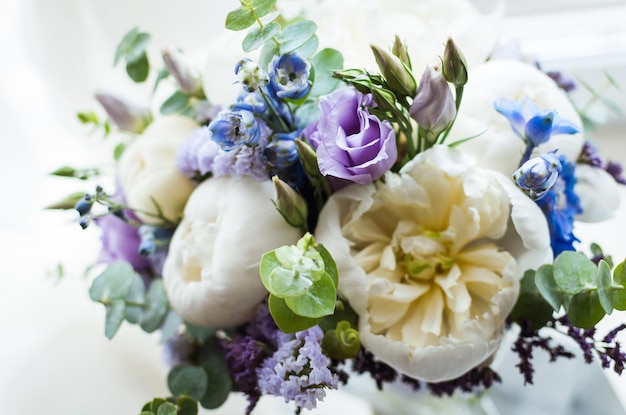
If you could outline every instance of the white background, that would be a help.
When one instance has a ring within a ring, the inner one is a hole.
[[[147,336],[133,327],[125,326],[111,343],[103,335],[104,309],[87,298],[88,282],[81,277],[84,267],[93,261],[98,250],[97,229],[80,230],[73,214],[45,212],[42,207],[78,189],[77,183],[48,177],[47,173],[69,161],[80,167],[108,161],[108,145],[96,135],[88,136],[84,127],[75,121],[75,111],[97,108],[91,94],[97,87],[113,87],[126,92],[143,92],[126,80],[122,68],[112,69],[114,45],[129,28],[136,26],[153,34],[155,45],[185,46],[188,51],[205,46],[220,28],[226,11],[235,7],[237,1],[155,1],[3,0],[0,4],[0,191],[0,388],[0,406],[2,414],[137,414],[140,404],[156,395],[166,395],[165,369],[161,367],[157,336]],[[622,27],[626,12],[624,1],[593,2],[596,7],[584,8],[586,2],[549,2],[580,5],[581,9],[556,9],[545,2],[524,2],[527,8],[520,8],[520,2],[512,1],[504,35],[522,39],[521,50],[541,58],[548,66],[566,69],[600,85],[600,68],[607,69],[626,86],[626,36]],[[626,154],[623,118],[608,115],[608,123],[592,136],[602,145],[603,153],[626,164]],[[586,238],[608,240],[605,247],[618,258],[626,253],[621,235],[626,229],[626,209],[620,209],[620,218],[597,227],[581,227]],[[57,283],[53,270],[60,261],[66,268],[66,277]],[[611,90],[608,96],[623,103],[624,95]],[[228,407],[222,413],[238,413]]]

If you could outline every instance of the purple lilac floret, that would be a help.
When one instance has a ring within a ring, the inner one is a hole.
[[[326,388],[337,389],[338,378],[328,369],[330,361],[322,352],[321,344],[323,337],[323,330],[316,326],[294,334],[279,333],[278,338],[279,348],[271,357],[265,360],[262,366],[257,372],[259,389],[264,393],[283,397],[286,402],[293,401],[298,408],[313,409],[326,395]]]
[[[259,122],[260,136],[258,143],[253,146],[241,145],[229,151],[222,150],[216,142],[211,139],[212,135],[207,127],[200,127],[192,132],[188,138],[179,145],[176,156],[176,165],[180,172],[187,177],[200,180],[210,175],[214,177],[227,176],[241,177],[249,176],[258,181],[268,180],[268,168],[267,159],[264,154],[270,130],[263,122]]]
[[[575,164],[568,162],[564,156],[560,156],[559,160],[562,166],[562,170],[553,186],[547,191],[543,197],[536,202],[542,210],[547,220],[549,228],[553,253],[555,257],[563,251],[570,251],[575,250],[573,244],[579,241],[573,232],[574,228],[574,217],[582,212],[579,198],[574,191],[574,187],[576,183],[575,173]]]

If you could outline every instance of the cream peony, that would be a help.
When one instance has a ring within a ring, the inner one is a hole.
[[[428,64],[434,62],[438,56],[442,56],[446,39],[451,36],[463,52],[470,66],[485,61],[496,45],[501,29],[501,13],[497,11],[487,15],[480,13],[472,2],[465,0],[425,0],[417,1],[395,0],[346,0],[338,1],[325,0],[312,2],[306,10],[306,16],[318,25],[317,34],[320,40],[320,47],[331,47],[341,51],[345,59],[345,66],[374,70],[378,68],[368,44],[374,44],[384,49],[391,47],[395,34],[407,43],[412,63],[418,77]]]
[[[175,162],[176,149],[179,143],[184,140],[197,125],[194,121],[187,117],[177,116],[167,116],[155,120],[136,140],[132,142],[124,152],[119,162],[118,178],[128,205],[137,210],[137,215],[142,222],[150,224],[158,224],[162,221],[152,215],[157,214],[156,201],[164,216],[170,221],[177,223],[187,200],[193,189],[193,183],[178,171]]]
[[[520,278],[525,270],[537,267],[552,260],[547,224],[540,209],[505,177],[496,172],[474,167],[474,159],[446,146],[437,146],[420,154],[397,174],[388,173],[383,181],[367,186],[350,186],[332,195],[320,214],[316,237],[333,255],[339,269],[339,291],[359,315],[359,329],[362,343],[380,359],[400,372],[421,380],[437,382],[455,378],[489,359],[499,347],[504,321],[517,299]]]
[[[301,235],[298,229],[289,226],[272,204],[273,186],[271,181],[259,183],[248,177],[238,179],[229,176],[205,180],[192,194],[185,208],[184,217],[173,236],[163,271],[163,279],[170,304],[186,321],[203,327],[226,327],[238,325],[250,319],[257,305],[267,294],[259,275],[259,263],[263,254],[283,245],[295,243]]]
[[[494,109],[494,101],[499,98],[518,99],[528,97],[541,108],[549,110],[555,109],[561,118],[572,122],[582,129],[582,123],[576,110],[563,91],[559,89],[553,80],[533,66],[519,61],[507,60],[494,60],[470,69],[468,82],[456,121],[447,139],[447,144],[470,137],[478,136],[456,147],[475,157],[481,167],[493,169],[509,176],[518,168],[525,146],[522,140],[514,133],[508,120]],[[561,154],[566,155],[569,161],[576,161],[584,143],[582,133],[574,135],[557,135],[536,149],[534,154],[541,154],[557,148]]]

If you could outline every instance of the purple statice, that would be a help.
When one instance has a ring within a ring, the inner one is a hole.
[[[278,350],[269,358],[264,361],[262,366],[257,372],[259,389],[264,393],[283,397],[286,402],[294,401],[298,408],[315,409],[318,400],[322,401],[326,394],[325,388],[337,389],[338,378],[329,369],[330,360],[323,354],[321,344],[324,334],[320,327],[316,326],[309,329],[293,334],[278,333]]]
[[[575,81],[563,75],[563,73],[558,71],[547,71],[546,74],[556,83],[559,88],[568,93],[576,89],[576,85]]]
[[[184,176],[196,179],[200,179],[210,174],[212,170],[213,161],[220,149],[219,145],[211,139],[211,133],[206,126],[202,126],[193,130],[189,136],[178,146],[175,160],[177,168]]]
[[[257,308],[254,317],[246,327],[246,334],[259,341],[261,341],[269,345],[274,349],[279,348],[278,338],[281,331],[277,326],[269,310],[267,302],[262,302]]]
[[[469,392],[467,393],[474,392],[479,389],[487,389],[491,387],[496,383],[501,383],[501,378],[499,374],[489,367],[475,367],[466,373],[455,379],[437,383],[428,383],[427,386],[429,391],[434,395],[440,397],[445,395],[452,396],[456,391]]]
[[[559,160],[562,166],[562,170],[553,186],[547,191],[543,197],[536,202],[542,210],[547,220],[549,228],[553,253],[555,257],[562,252],[574,250],[573,244],[579,241],[573,232],[575,216],[583,212],[580,203],[580,199],[574,191],[574,187],[576,183],[575,172],[575,164],[568,162],[564,156],[559,156]]]
[[[608,161],[604,167],[604,170],[612,176],[617,183],[622,184],[626,184],[626,179],[623,175],[623,168],[618,162]]]
[[[599,156],[595,147],[590,142],[585,142],[578,158],[577,162],[583,164],[587,164],[597,168],[601,168],[611,175],[617,183],[626,184],[626,179],[623,175],[623,168],[619,163],[611,161],[606,162]]]
[[[265,344],[256,340],[250,336],[246,335],[232,338],[227,338],[220,341],[220,345],[225,355],[225,359],[238,390],[245,394],[249,402],[246,412],[249,415],[256,405],[261,396],[261,391],[258,384],[257,369],[269,355],[268,349]]]

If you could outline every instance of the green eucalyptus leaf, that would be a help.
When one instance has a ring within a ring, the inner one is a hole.
[[[553,264],[553,275],[556,283],[565,293],[574,295],[589,288],[594,288],[594,281],[597,270],[597,266],[581,253],[570,251],[565,251],[558,255]]]
[[[535,274],[535,284],[538,291],[553,309],[554,311],[558,312],[563,304],[566,297],[566,294],[557,285],[554,279],[553,272],[553,265],[544,265],[539,268]]]
[[[217,330],[213,328],[207,328],[195,326],[189,323],[185,323],[185,331],[196,341],[202,343],[206,342],[211,337],[215,336]]]
[[[350,306],[347,302],[338,299],[335,306],[335,310],[333,315],[327,316],[322,319],[319,323],[320,328],[325,332],[332,329],[335,329],[338,323],[342,321],[346,321],[353,327],[357,327],[358,323],[358,317],[356,313]]]
[[[140,325],[143,330],[149,333],[153,332],[160,327],[168,310],[168,304],[162,280],[160,279],[154,279],[151,283],[146,296],[142,319]]]
[[[342,54],[335,49],[327,48],[317,53],[311,60],[311,62],[315,70],[316,75],[314,84],[310,95],[316,97],[328,94],[337,88],[340,82],[341,81],[332,75],[337,71],[343,69],[343,65],[344,63]]]
[[[97,115],[92,111],[88,112],[79,112],[77,113],[77,117],[81,123],[86,124],[92,124],[97,125],[99,124],[99,120]]]
[[[317,28],[316,24],[312,21],[308,20],[302,20],[285,27],[276,38],[280,45],[279,49],[281,54],[283,54],[291,52],[303,45],[314,35]]]
[[[600,303],[606,314],[611,314],[614,308],[613,283],[613,278],[611,274],[611,270],[607,262],[603,260],[600,260],[597,270],[597,290]]]
[[[317,51],[319,44],[319,39],[317,35],[313,35],[303,44],[294,50],[294,52],[297,52],[300,57],[305,58],[309,58]]]
[[[200,404],[207,409],[215,409],[221,406],[227,399],[233,387],[233,384],[229,369],[222,353],[216,343],[211,345],[209,353],[206,353],[200,363],[207,376],[208,382],[208,386],[205,393],[200,400]]]
[[[167,402],[165,399],[161,398],[154,398],[150,404],[150,411],[156,414],[158,411],[159,407]]]
[[[138,324],[141,320],[143,313],[142,307],[145,299],[145,285],[142,278],[137,274],[135,274],[131,288],[124,300],[126,303],[125,318],[129,323]]]
[[[275,5],[277,0],[252,0],[252,7],[255,13],[257,18],[261,18],[271,12]]]
[[[328,250],[321,244],[316,244],[315,248],[318,252],[322,258],[324,265],[326,273],[330,276],[336,288],[338,285],[338,273],[336,264],[332,256]]]
[[[113,151],[113,157],[115,161],[119,161],[120,158],[126,148],[126,144],[124,143],[118,143],[115,147]]]
[[[140,58],[141,55],[144,54],[148,43],[151,37],[148,33],[139,32],[138,28],[135,27],[125,34],[121,41],[117,46],[114,59],[114,66],[121,60],[122,56],[127,63],[135,61]]]
[[[143,411],[139,414],[142,415],[156,415],[153,412],[149,411]]]
[[[333,314],[335,307],[337,295],[337,289],[332,279],[328,273],[324,272],[319,280],[313,283],[309,290],[303,295],[298,297],[289,297],[285,298],[286,305],[296,314],[303,317],[312,318],[319,318]]]
[[[572,297],[567,313],[570,323],[577,327],[585,329],[591,329],[604,317],[605,313],[600,302],[597,291],[594,289],[588,289],[580,292]]]
[[[112,339],[120,327],[125,317],[125,304],[123,300],[115,300],[110,303],[106,305],[105,332],[105,334],[108,339]]]
[[[74,209],[78,201],[84,197],[85,192],[76,192],[69,195],[62,199],[57,201],[50,204],[45,207],[47,209],[54,209],[67,210]]]
[[[626,268],[623,262],[616,266],[613,273],[613,277],[615,284],[613,292],[614,308],[618,310],[622,311],[626,310]]]
[[[269,292],[281,298],[296,297],[303,295],[312,287],[313,283],[312,281],[299,273],[285,268],[275,268],[270,275],[269,283],[266,287]]]
[[[166,342],[177,334],[179,328],[183,323],[183,319],[179,314],[172,310],[170,310],[166,315],[161,328],[161,336],[160,343],[164,343]]]
[[[172,95],[161,105],[160,110],[160,114],[168,115],[178,113],[182,111],[189,106],[191,97],[179,91],[177,91]]]
[[[162,405],[158,408],[157,415],[177,415],[177,406],[169,402],[167,402]]]
[[[280,30],[280,25],[276,23],[271,23],[260,28],[253,29],[247,34],[242,43],[242,45],[244,52],[250,52],[255,50],[262,46],[266,42],[276,35]]]
[[[198,415],[198,402],[193,398],[186,396],[184,396],[177,399],[176,404],[179,409],[178,415]]]
[[[187,365],[183,364],[175,367],[169,372],[167,380],[168,388],[174,396],[179,396],[188,395],[196,399],[200,399],[206,392],[208,385],[208,378],[206,372],[202,367]]]
[[[89,291],[90,297],[93,301],[106,303],[111,300],[124,299],[129,293],[133,285],[136,273],[133,268],[128,262],[122,261],[116,261],[108,265],[108,266],[93,282]]]
[[[553,312],[553,308],[540,293],[535,282],[536,278],[534,270],[527,270],[522,278],[520,286],[520,293],[517,301],[509,317],[514,321],[520,322],[524,319],[530,323],[532,329],[537,330],[545,325],[545,324],[552,316]]]
[[[144,53],[136,59],[127,63],[126,67],[126,71],[130,78],[134,81],[138,83],[144,82],[147,78],[149,74],[150,68],[149,62],[146,54]]]
[[[320,318],[309,318],[300,316],[294,313],[286,304],[285,300],[270,294],[268,302],[270,312],[277,326],[285,333],[292,333],[304,330],[314,326],[322,319]]]
[[[269,65],[274,56],[278,56],[280,53],[278,45],[274,42],[266,42],[261,49],[258,62],[261,68],[265,69],[269,68]]]
[[[251,9],[245,9],[241,8],[236,10],[229,12],[226,19],[225,27],[230,30],[236,31],[240,31],[248,28],[255,24],[256,18],[254,11]]]

